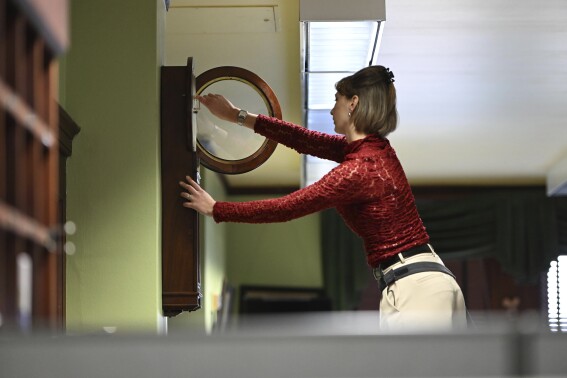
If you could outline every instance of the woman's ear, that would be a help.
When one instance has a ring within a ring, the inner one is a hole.
[[[351,112],[354,111],[358,103],[359,99],[360,98],[356,95],[354,95],[350,100],[350,106]]]

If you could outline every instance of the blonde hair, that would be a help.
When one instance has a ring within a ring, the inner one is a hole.
[[[389,69],[382,66],[370,66],[362,69],[352,75],[346,77],[337,82],[335,86],[338,93],[350,99],[354,96],[358,96],[358,103],[351,115],[355,127],[357,131],[367,134],[377,134],[384,138],[396,129],[398,121],[398,113],[396,107],[396,90],[393,83],[394,79],[393,73]]]

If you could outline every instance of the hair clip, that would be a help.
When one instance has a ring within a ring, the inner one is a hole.
[[[386,72],[386,74],[391,83],[395,82],[393,71],[392,73],[389,68],[385,68]]]

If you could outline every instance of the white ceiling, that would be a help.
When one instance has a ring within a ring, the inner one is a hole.
[[[387,0],[385,25],[378,63],[390,67],[395,74],[400,118],[399,129],[389,136],[412,184],[525,184],[544,183],[549,170],[567,154],[567,0]],[[268,2],[276,8],[276,30],[272,32],[235,32],[230,30],[230,17],[223,22],[223,32],[191,29],[184,33],[182,19],[177,12],[196,2],[189,0],[172,1],[166,24],[166,65],[183,65],[187,56],[195,57],[197,74],[207,69],[223,65],[235,65],[255,71],[270,84],[280,99],[285,119],[301,123],[299,59],[299,0],[276,0]],[[231,185],[238,187],[269,186],[298,186],[300,181],[301,159],[294,153],[279,145],[275,156],[257,170],[244,175],[229,177]],[[253,0],[228,1],[209,1],[207,5],[254,5]]]

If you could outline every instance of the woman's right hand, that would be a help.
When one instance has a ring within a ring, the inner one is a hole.
[[[223,96],[218,94],[208,94],[203,96],[197,95],[194,97],[209,110],[212,114],[221,119],[227,121],[235,123],[237,119],[238,113],[240,109],[236,107],[227,99]]]
[[[183,203],[184,208],[185,207],[193,209],[204,215],[209,216],[213,215],[214,206],[216,202],[209,194],[209,193],[202,189],[190,176],[186,176],[186,182],[184,181],[179,182],[179,184],[184,190],[180,195],[187,201]]]

